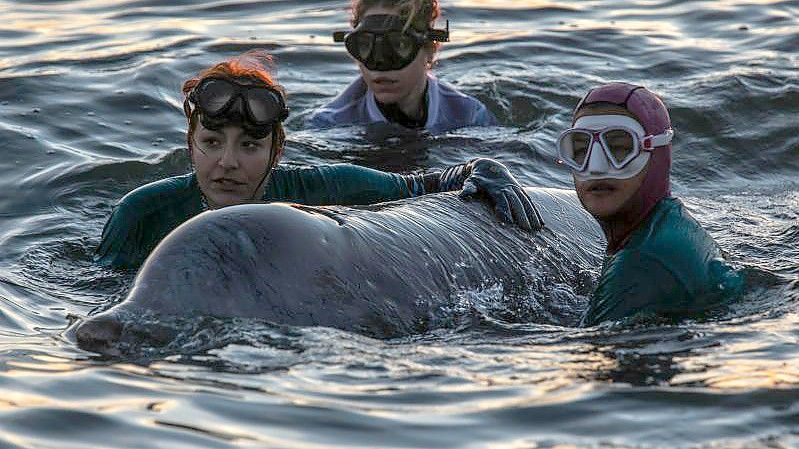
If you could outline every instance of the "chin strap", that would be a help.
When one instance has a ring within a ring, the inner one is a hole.
[[[267,182],[273,170],[277,164],[277,160],[276,160],[278,152],[275,149],[275,144],[274,137],[276,134],[276,127],[273,126],[273,129],[271,133],[273,137],[272,144],[271,153],[269,162],[267,166],[267,170],[262,179],[256,187],[250,198],[250,202],[258,202],[264,198],[256,198],[258,192]]]
[[[250,202],[259,202],[264,197],[261,194],[261,198],[257,198],[259,190],[264,186],[272,172],[272,168],[271,166],[266,172],[262,179],[257,186],[249,198]]]

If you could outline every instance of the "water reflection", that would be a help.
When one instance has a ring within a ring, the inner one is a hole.
[[[358,73],[342,46],[332,43],[329,32],[347,26],[347,1],[0,1],[0,150],[4,150],[0,230],[0,396],[0,447],[107,447],[109,431],[124,442],[159,441],[165,447],[226,448],[250,444],[286,447],[375,447],[373,436],[406,447],[584,448],[606,440],[608,447],[644,447],[657,440],[674,447],[776,447],[795,426],[799,370],[799,289],[795,119],[797,112],[796,1],[601,1],[443,0],[444,16],[451,19],[453,41],[443,46],[438,76],[486,102],[502,118],[501,130],[465,131],[442,137],[390,136],[367,130],[300,131],[303,114],[329,100]],[[103,271],[91,263],[91,255],[113,204],[133,187],[186,171],[185,121],[180,112],[180,81],[208,63],[260,45],[277,54],[279,79],[289,87],[292,110],[287,161],[314,164],[346,161],[393,170],[448,166],[481,156],[499,157],[528,185],[570,187],[572,178],[553,164],[552,144],[582,92],[603,80],[636,79],[656,87],[669,100],[680,135],[673,176],[676,190],[736,262],[793,280],[784,291],[764,281],[762,297],[721,320],[675,327],[572,329],[555,326],[491,326],[483,315],[459,327],[405,341],[381,342],[329,329],[304,329],[271,339],[262,327],[232,326],[227,341],[209,327],[181,357],[133,364],[108,364],[89,359],[61,334],[72,318],[123,298],[131,276]],[[752,428],[774,441],[752,442]]]

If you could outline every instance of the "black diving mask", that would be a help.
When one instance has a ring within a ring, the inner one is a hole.
[[[188,117],[191,113],[190,105],[197,107],[200,113],[200,121],[205,128],[217,130],[229,123],[241,124],[247,134],[257,139],[264,138],[272,132],[275,125],[287,118],[289,110],[286,106],[282,93],[273,87],[265,85],[251,85],[241,84],[228,79],[210,77],[202,80],[189,94],[184,105]]]
[[[420,31],[406,25],[406,21],[396,15],[371,15],[365,17],[353,31],[347,32],[339,31],[333,33],[334,42],[344,42],[349,53],[371,71],[388,71],[399,70],[411,64],[417,56],[419,51],[427,42],[449,42],[449,24],[447,20],[446,29],[429,29]]]

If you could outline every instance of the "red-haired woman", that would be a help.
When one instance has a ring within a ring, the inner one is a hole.
[[[434,192],[460,189],[465,185],[471,193],[480,192],[490,197],[502,219],[530,230],[540,228],[540,220],[530,200],[504,166],[490,159],[479,159],[438,172],[412,175],[399,175],[347,164],[289,168],[278,165],[285,141],[285,133],[282,122],[288,114],[282,88],[274,82],[266,66],[272,61],[266,53],[256,51],[239,56],[211,67],[184,84],[184,109],[188,122],[187,142],[193,168],[192,173],[150,183],[129,193],[119,202],[105,226],[96,259],[104,265],[129,268],[139,266],[159,242],[174,228],[205,210],[252,202],[287,201],[313,205],[350,204],[366,204],[411,197]]]
[[[354,29],[348,33],[336,32],[334,39],[344,42],[349,53],[357,62],[361,75],[330,103],[315,112],[308,120],[309,126],[326,127],[390,122],[409,128],[424,129],[432,133],[440,133],[461,127],[495,125],[497,121],[494,115],[479,101],[436,79],[430,71],[440,42],[449,40],[449,30],[434,29],[434,22],[441,15],[438,0],[353,0],[351,23]]]

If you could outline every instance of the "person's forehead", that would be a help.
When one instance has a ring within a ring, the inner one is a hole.
[[[625,108],[621,106],[610,104],[595,104],[585,106],[575,113],[574,120],[576,120],[581,117],[591,115],[621,115],[630,117],[637,120],[637,117]]]
[[[400,29],[404,28],[406,24],[406,20],[401,17],[396,11],[386,10],[378,10],[376,11],[370,10],[363,16],[358,28],[364,28],[377,30],[380,29]]]
[[[248,133],[246,128],[234,122],[230,122],[217,129],[211,129],[207,128],[200,122],[198,122],[197,126],[192,133],[192,136],[202,135],[205,136],[224,137],[226,139],[253,139],[265,142],[273,138],[273,132],[263,137],[259,138],[253,137]]]
[[[605,114],[595,115],[584,115],[576,119],[573,126],[580,128],[586,128],[595,130],[599,130],[610,127],[623,127],[633,131],[641,137],[645,135],[644,127],[635,119],[627,115],[617,114]]]
[[[195,131],[198,133],[209,134],[234,135],[240,135],[244,133],[244,128],[240,125],[233,122],[223,124],[220,128],[214,129],[206,128],[200,121]]]
[[[398,6],[390,6],[379,4],[368,8],[364,12],[363,17],[374,15],[395,15],[399,16],[399,12],[400,10]]]

